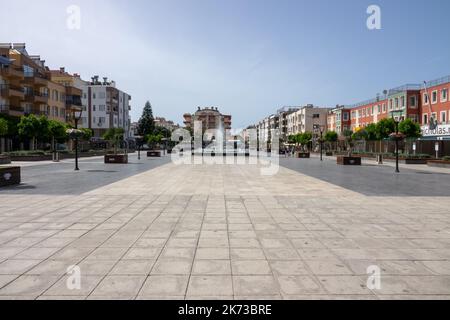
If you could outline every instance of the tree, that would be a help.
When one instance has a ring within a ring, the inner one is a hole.
[[[297,142],[300,143],[304,151],[305,150],[307,153],[308,149],[308,144],[311,142],[312,138],[312,133],[310,132],[306,132],[297,135]]]
[[[141,136],[146,136],[153,133],[155,129],[152,107],[149,101],[147,101],[143,110],[143,113],[138,123],[138,134]]]
[[[91,141],[89,140],[93,137],[93,133],[92,129],[86,128],[82,128],[80,129],[82,136],[81,134],[81,139],[85,141]]]
[[[390,134],[391,134],[396,131],[395,130],[395,121],[391,118],[384,118],[386,119],[381,119],[376,125],[377,140],[381,140],[389,138]]]
[[[35,148],[35,142],[36,138],[39,134],[40,124],[41,126],[39,119],[34,115],[33,114],[26,116],[22,116],[19,123],[18,124],[18,132],[21,137],[27,138],[31,139],[31,149],[34,150]]]
[[[48,128],[49,134],[52,140],[51,142],[53,151],[56,151],[56,142],[63,142],[68,139],[66,138],[68,137],[66,132],[67,128],[65,124],[61,122],[54,120],[49,120],[48,123]]]
[[[417,123],[408,118],[403,121],[399,123],[399,132],[403,133],[406,137],[406,138],[415,139],[419,138],[422,136],[421,129],[420,125]]]
[[[123,142],[124,134],[124,129],[122,128],[111,128],[107,130],[103,136],[103,139],[107,140],[113,145],[114,149],[114,154],[117,154],[118,145],[119,145],[122,140]]]
[[[338,140],[338,134],[334,131],[327,131],[325,134],[324,139],[327,143],[328,145],[328,147],[329,149],[331,144],[331,149],[333,149],[333,144],[335,144]]]
[[[147,143],[151,149],[155,149],[157,144],[162,142],[163,136],[162,134],[152,134],[147,137]]]
[[[0,153],[2,153],[3,149],[3,143],[4,135],[5,137],[8,133],[8,123],[6,119],[0,118]]]
[[[7,120],[6,120],[2,118],[0,118],[0,137],[6,136],[8,133],[8,124]]]
[[[351,156],[353,149],[354,144],[353,141],[353,131],[351,130],[344,130],[343,134],[344,136],[345,141],[348,151],[348,155]]]
[[[365,139],[368,141],[377,141],[378,139],[377,128],[376,124],[372,123],[368,125],[367,125],[365,129],[366,135]]]

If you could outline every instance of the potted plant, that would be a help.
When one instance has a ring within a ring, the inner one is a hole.
[[[308,132],[304,132],[306,133],[301,133],[296,135],[296,143],[300,145],[300,149],[297,153],[297,157],[305,159],[306,158],[310,158],[310,153],[308,148],[308,144],[311,142],[312,138],[312,133]]]
[[[333,154],[333,147],[330,148],[330,144],[331,146],[334,145],[338,140],[338,134],[334,131],[327,131],[324,138],[325,142],[327,142],[327,147],[326,156],[332,156]]]
[[[354,134],[351,130],[345,130],[344,133],[345,142],[347,150],[347,154],[346,156],[342,155],[338,156],[337,159],[337,164],[342,165],[361,165],[361,157],[353,156],[354,140],[356,138],[358,138],[358,136]]]
[[[124,138],[124,128],[109,128],[103,136],[103,139],[107,140],[113,147],[113,153],[107,153],[104,158],[106,163],[118,163],[123,164],[128,163],[128,155],[126,151],[122,153],[118,153],[118,148],[119,150],[120,145]]]
[[[164,137],[160,134],[150,134],[147,139],[147,143],[150,149],[147,153],[147,156],[150,157],[161,157],[161,152],[162,151],[158,150],[158,147],[161,142],[163,138]]]
[[[0,167],[0,187],[12,185],[20,184],[21,180],[21,172],[20,167],[16,166],[3,166],[5,167]]]

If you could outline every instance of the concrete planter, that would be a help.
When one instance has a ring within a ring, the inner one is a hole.
[[[326,152],[325,155],[328,156],[333,156],[333,152]]]
[[[340,165],[350,165],[361,166],[361,157],[347,156],[338,156],[337,159],[337,164]]]
[[[10,164],[11,162],[11,158],[8,156],[0,155],[0,165]]]
[[[404,161],[405,164],[410,164],[412,165],[417,164],[421,164],[426,165],[428,161],[427,159],[413,158],[409,158],[404,159]]]
[[[11,156],[11,160],[14,161],[22,161],[26,162],[41,161],[48,161],[52,160],[52,155],[32,155],[28,156]]]
[[[428,160],[427,165],[431,167],[449,168],[450,168],[450,161],[440,160]]]
[[[104,161],[105,163],[116,164],[127,164],[128,162],[128,155],[123,154],[119,154],[115,155],[113,154],[109,154],[111,155],[105,155]]]
[[[20,184],[21,180],[21,172],[20,167],[0,167],[0,187]]]
[[[301,158],[303,159],[310,158],[310,153],[308,152],[298,152],[297,154],[297,158]]]
[[[161,157],[161,151],[148,151],[147,153],[147,157]]]

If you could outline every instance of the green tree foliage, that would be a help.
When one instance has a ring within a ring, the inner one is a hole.
[[[381,119],[376,125],[376,130],[377,140],[381,140],[389,138],[389,135],[394,132],[395,132],[395,121],[391,118],[384,118],[386,119]]]
[[[8,133],[8,121],[2,118],[0,118],[0,137],[6,136]]]
[[[399,132],[403,133],[406,137],[412,139],[419,138],[422,136],[421,129],[420,125],[417,123],[408,118],[403,121],[399,123]]]
[[[143,110],[143,113],[138,123],[138,134],[142,136],[146,136],[154,133],[155,127],[153,114],[152,107],[149,101],[147,101]]]
[[[82,129],[78,129],[81,131],[82,135],[81,134],[81,139],[85,141],[89,141],[93,136],[93,132],[92,129],[86,128],[80,128]]]
[[[103,136],[103,140],[104,139],[108,141],[113,145],[114,149],[114,153],[117,154],[117,150],[119,145],[122,140],[123,142],[124,134],[124,129],[122,128],[111,128],[107,130]]]
[[[366,126],[365,129],[366,134],[365,139],[369,141],[377,141],[378,139],[377,128],[376,124],[373,124],[373,123]]]
[[[325,134],[324,138],[326,142],[336,142],[338,139],[338,134],[334,131],[327,131]]]
[[[48,123],[48,128],[49,134],[51,138],[58,142],[62,142],[66,141],[68,137],[66,132],[67,128],[65,124],[59,121],[53,120],[49,120]]]
[[[150,134],[152,135],[148,135],[147,139],[147,143],[151,149],[152,149],[156,148],[157,144],[161,143],[161,142],[164,137],[162,134]]]

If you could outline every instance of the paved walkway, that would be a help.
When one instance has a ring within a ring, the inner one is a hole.
[[[450,197],[372,197],[284,168],[276,176],[262,177],[257,167],[248,165],[194,166],[168,164],[79,195],[0,195],[0,299],[106,299],[213,299],[337,299],[450,298]],[[79,265],[81,273],[81,290],[68,290],[66,270],[71,265]],[[367,267],[377,265],[381,272],[381,289],[367,288]]]

